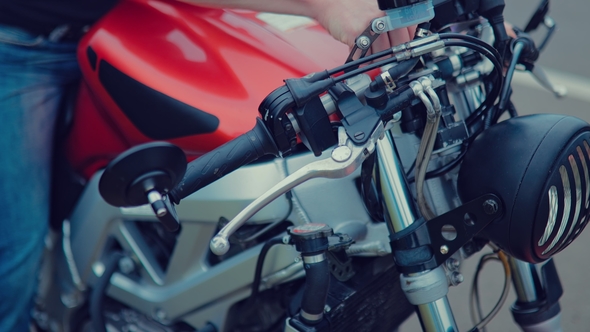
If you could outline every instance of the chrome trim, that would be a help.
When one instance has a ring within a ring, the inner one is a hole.
[[[392,137],[390,132],[386,132],[385,136],[377,142],[378,165],[380,184],[384,201],[386,206],[386,210],[389,215],[390,222],[392,227],[395,232],[399,232],[408,227],[418,218],[413,205],[408,202],[412,202],[412,196],[404,178],[405,176],[402,172],[403,168],[396,152]]]
[[[380,75],[385,85],[386,91],[388,93],[392,93],[397,86],[395,83],[394,79],[391,76],[388,71],[381,73]]]
[[[551,186],[548,192],[549,208],[549,212],[548,219],[543,236],[538,243],[539,246],[543,246],[549,239],[554,229],[555,224],[557,219],[557,212],[559,207],[558,204],[558,195],[556,186]]]
[[[583,205],[587,208],[588,208],[588,204],[590,197],[590,178],[588,170],[588,167],[582,150],[579,145],[576,149],[577,152],[581,162],[583,173],[584,171],[585,187],[585,202],[587,202]]]
[[[317,314],[312,314],[308,313],[303,310],[301,310],[301,316],[308,321],[312,322],[316,322],[322,319],[323,317],[323,313]]]
[[[326,258],[325,253],[320,253],[322,254],[319,254],[311,256],[302,256],[303,260],[304,263],[309,264],[313,264],[323,262]]]
[[[424,329],[424,331],[431,332],[438,332],[442,331],[449,332],[454,332],[459,331],[450,307],[447,297],[446,296],[438,300],[427,304],[418,305],[418,313]]]
[[[524,303],[528,303],[536,301],[538,299],[537,294],[535,287],[535,283],[531,269],[532,265],[523,261],[516,259],[512,257],[509,257],[509,261],[512,272],[512,280],[516,293],[518,301]]]
[[[568,224],[569,219],[569,215],[571,211],[571,187],[570,182],[568,176],[566,167],[562,165],[559,169],[563,186],[564,192],[563,204],[564,208],[561,221],[560,226],[556,235],[551,243],[542,253],[544,255],[554,248],[561,239],[564,232]]]
[[[572,220],[570,225],[569,230],[565,238],[568,239],[579,222],[578,218],[579,218],[582,206],[582,196],[581,179],[581,175],[575,159],[573,155],[570,155],[568,158],[574,175],[575,191],[576,195],[575,210],[574,216]]]
[[[448,58],[451,63],[453,69],[453,73],[452,76],[454,77],[458,76],[461,72],[462,66],[462,62],[459,56],[457,55],[452,55],[448,57]]]
[[[590,206],[590,182],[589,178],[586,178],[587,182],[586,181],[587,185],[586,190],[587,190],[586,201],[586,208],[588,209]],[[586,152],[587,155],[589,159],[590,157],[590,147],[586,140],[583,142]],[[585,165],[585,158],[580,158],[584,160],[583,162]]]

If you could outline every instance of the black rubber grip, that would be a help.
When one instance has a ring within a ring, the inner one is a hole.
[[[177,204],[184,198],[235,170],[263,156],[268,155],[278,156],[278,150],[271,135],[264,124],[261,119],[257,118],[256,126],[251,130],[243,134],[189,163],[185,174],[181,182],[168,194],[172,201]]]
[[[303,296],[301,304],[301,310],[309,314],[318,315],[323,313],[328,293],[330,281],[330,271],[328,259],[323,260],[323,261],[315,263],[304,263],[304,266],[306,274],[306,279]],[[322,320],[310,321],[302,317],[303,321],[309,324],[314,324],[318,323]]]

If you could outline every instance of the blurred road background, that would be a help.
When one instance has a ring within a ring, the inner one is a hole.
[[[585,25],[590,19],[590,0],[553,0],[550,6],[550,15],[558,25],[558,29],[538,61],[544,68],[554,83],[566,86],[569,95],[562,99],[556,99],[553,94],[543,88],[527,74],[515,75],[513,100],[520,114],[543,113],[558,113],[576,116],[590,123],[590,33]],[[555,256],[555,260],[565,293],[560,302],[562,310],[562,325],[565,331],[590,331],[590,230],[587,229],[576,241],[562,252]],[[474,325],[469,317],[469,294],[478,258],[474,257],[464,262],[462,270],[466,281],[457,287],[452,287],[448,295],[460,331],[467,331]],[[492,262],[486,265],[480,278],[480,289],[484,311],[488,312],[496,302],[503,287],[503,270],[499,263]],[[530,0],[522,1],[506,0],[505,20],[523,29],[540,0]],[[510,295],[500,312],[487,328],[487,332],[511,332],[521,331],[513,323],[509,308],[516,299],[512,289]],[[403,332],[422,331],[415,315],[399,329]]]

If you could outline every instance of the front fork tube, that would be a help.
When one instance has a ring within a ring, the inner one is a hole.
[[[521,328],[524,332],[545,332],[562,331],[559,299],[563,292],[561,284],[552,258],[544,264],[539,264],[540,270],[540,276],[536,265],[518,260],[514,258],[510,257],[510,264],[512,272],[512,279],[517,297],[517,299],[511,309],[515,321]]]
[[[458,331],[456,323],[447,298],[448,288],[448,281],[443,267],[439,265],[437,269],[409,275],[402,274],[400,280],[404,291],[409,302],[417,306],[416,310],[424,331],[433,332],[447,332]],[[406,183],[402,165],[400,161],[390,132],[388,130],[383,139],[378,140],[377,147],[380,184],[388,218],[390,225],[390,230],[395,233],[403,230],[413,224],[418,215],[415,210],[411,193]]]

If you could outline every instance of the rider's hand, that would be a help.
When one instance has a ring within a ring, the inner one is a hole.
[[[379,9],[376,0],[307,0],[310,5],[311,12],[308,15],[315,19],[335,38],[351,47],[354,45],[355,40],[369,25],[372,19],[386,15]],[[387,35],[379,36],[372,45],[369,53],[377,52],[408,41],[412,39],[416,28],[414,26],[388,32]]]
[[[223,7],[249,9],[259,11],[307,16],[315,19],[336,39],[352,47],[356,39],[368,26],[372,19],[386,15],[378,7],[376,0],[257,0],[180,0],[208,7]],[[370,52],[377,52],[411,40],[414,35],[415,27],[410,27],[392,31],[385,35],[380,36],[372,45]]]

